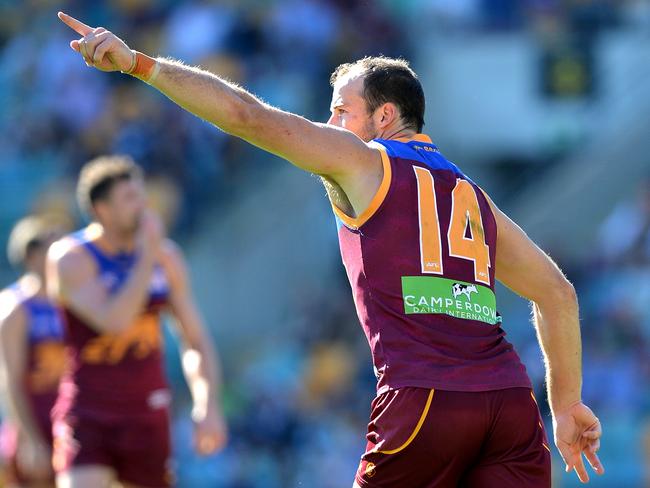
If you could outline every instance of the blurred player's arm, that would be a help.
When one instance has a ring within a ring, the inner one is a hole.
[[[117,71],[128,72],[152,85],[184,109],[213,124],[228,133],[241,138],[267,151],[286,159],[302,169],[331,178],[347,190],[348,182],[357,180],[368,174],[368,168],[381,168],[381,158],[378,150],[372,148],[350,131],[323,124],[312,122],[300,116],[277,109],[263,102],[242,88],[219,77],[212,73],[171,60],[161,59],[154,60],[139,53],[136,58],[131,49],[119,38],[102,28],[94,29],[65,14],[59,13],[60,20],[84,37],[71,43],[71,47],[82,55],[88,65],[104,71]]]
[[[29,473],[36,478],[46,478],[51,472],[51,447],[41,433],[25,389],[25,377],[28,367],[28,335],[26,319],[23,309],[16,304],[7,306],[3,303],[1,307],[4,315],[0,318],[0,342],[1,346],[0,363],[2,389],[2,396],[8,417],[18,430],[16,461],[21,469]]]
[[[525,233],[522,229],[490,201],[497,221],[498,234],[496,257],[496,278],[516,293],[532,302],[534,321],[539,342],[545,358],[548,397],[553,416],[555,431],[555,442],[567,466],[567,470],[575,469],[580,479],[586,481],[588,476],[580,454],[584,454],[597,473],[602,474],[603,468],[596,454],[600,444],[601,426],[594,414],[581,400],[582,378],[582,357],[578,302],[574,287],[566,278],[559,268]]]
[[[219,357],[205,326],[204,321],[196,304],[189,281],[187,268],[181,250],[171,241],[167,241],[163,244],[162,261],[168,276],[171,290],[170,300],[171,310],[182,339],[182,366],[193,400],[192,417],[197,426],[196,447],[202,454],[208,454],[223,447],[226,439],[226,430],[220,405],[221,373]]]
[[[27,370],[28,353],[27,348],[27,329],[26,318],[22,308],[17,304],[13,306],[3,307],[4,316],[0,317],[0,339],[1,347],[0,364],[2,376],[2,384],[3,396],[8,415],[12,422],[19,428],[21,433],[27,436],[32,443],[46,446],[46,442],[38,428],[24,388],[25,375]]]
[[[109,295],[96,270],[96,264],[83,247],[67,238],[53,244],[48,251],[46,269],[49,296],[59,304],[70,308],[99,333],[120,333],[132,325],[135,319],[142,311],[146,304],[153,268],[159,253],[161,234],[160,222],[153,216],[147,213],[142,222],[139,234],[138,254],[139,258],[123,287],[115,294]]]
[[[51,298],[76,313],[100,334],[113,333],[120,333],[129,327],[144,307],[154,263],[153,256],[141,257],[126,284],[114,295],[110,296],[97,275],[95,264],[82,248],[77,247],[63,250],[67,243],[55,243],[49,251],[47,268],[49,293]]]

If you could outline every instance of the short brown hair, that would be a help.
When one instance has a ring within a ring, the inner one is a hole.
[[[25,217],[17,222],[14,226],[10,234],[7,247],[7,254],[9,262],[16,267],[24,267],[26,261],[34,251],[49,244],[53,240],[61,236],[63,232],[62,226],[43,216],[32,215]]]
[[[142,179],[143,177],[141,168],[135,163],[131,157],[124,155],[115,155],[113,156],[101,156],[90,161],[83,166],[80,173],[77,186],[77,197],[78,203],[82,211],[90,218],[93,214],[94,205],[99,201],[104,200],[108,197],[113,186],[120,181]]]
[[[424,125],[425,101],[424,93],[417,75],[410,67],[408,61],[400,58],[379,57],[365,57],[353,63],[345,63],[336,68],[329,81],[332,86],[342,77],[353,72],[364,77],[363,97],[367,104],[368,111],[372,114],[378,107],[385,103],[393,103],[398,107],[402,119],[414,130],[421,132]]]

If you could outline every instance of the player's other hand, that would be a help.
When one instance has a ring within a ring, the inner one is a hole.
[[[217,408],[208,408],[204,415],[192,414],[195,427],[194,440],[196,452],[202,455],[209,455],[220,451],[225,447],[227,440],[227,426],[221,410]]]
[[[94,67],[102,71],[121,71],[128,72],[135,66],[135,53],[119,38],[102,27],[93,28],[74,18],[62,12],[58,12],[59,19],[76,32],[83,37],[70,43],[71,48],[82,55],[87,65]]]
[[[583,454],[595,472],[601,476],[604,472],[604,468],[598,457],[597,452],[600,447],[600,438],[602,434],[602,430],[600,422],[589,407],[579,402],[559,412],[554,412],[553,421],[555,443],[566,465],[566,472],[575,471],[582,483],[587,483],[589,479],[582,456]]]
[[[33,440],[21,435],[18,441],[16,461],[21,472],[30,474],[30,477],[40,481],[46,480],[51,476],[52,470],[52,456],[50,447],[41,440]]]

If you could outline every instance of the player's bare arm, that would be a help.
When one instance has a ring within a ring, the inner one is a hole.
[[[555,442],[566,464],[567,471],[574,469],[582,482],[586,482],[589,478],[582,459],[583,453],[597,474],[603,474],[604,469],[596,453],[600,445],[601,428],[599,420],[581,400],[582,377],[581,358],[581,343],[577,296],[573,287],[555,263],[525,234],[521,228],[490,202],[497,218],[498,234],[496,262],[497,279],[519,295],[532,301],[535,325],[546,363],[548,396],[553,416]]]
[[[70,239],[65,239],[52,245],[48,253],[47,269],[48,281],[48,293],[53,300],[68,307],[90,324],[100,333],[120,333],[129,327],[144,307],[147,299],[150,281],[154,265],[158,257],[161,234],[160,223],[148,214],[143,219],[140,232],[139,258],[126,284],[117,294],[109,296],[105,286],[97,275],[96,264],[81,245]]]
[[[188,278],[187,268],[181,251],[172,241],[166,240],[162,246],[161,259],[170,283],[170,304],[182,341],[182,360],[183,370],[191,392],[194,405],[192,417],[196,424],[195,444],[198,451],[203,454],[209,454],[222,448],[226,441],[226,429],[220,405],[220,394],[221,378],[218,355],[209,337],[202,317],[195,301]]]
[[[350,131],[329,125],[312,122],[300,116],[277,109],[263,102],[245,90],[209,72],[164,59],[154,60],[132,50],[118,37],[102,28],[94,29],[64,13],[59,13],[59,18],[84,38],[71,42],[71,47],[82,55],[88,65],[103,71],[121,71],[139,77],[156,88],[184,109],[213,124],[228,133],[289,161],[300,168],[328,178],[341,187],[349,200],[353,211],[358,215],[366,209],[380,184],[383,173],[380,153]]]
[[[36,476],[45,477],[51,471],[49,459],[52,452],[40,432],[24,388],[24,377],[27,367],[27,326],[25,314],[21,306],[16,303],[12,304],[5,301],[3,295],[0,299],[3,304],[3,315],[0,319],[0,366],[2,374],[2,383],[3,397],[6,404],[7,413],[20,432],[18,462],[26,469]]]

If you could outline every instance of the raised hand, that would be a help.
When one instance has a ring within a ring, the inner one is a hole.
[[[604,468],[598,457],[597,452],[600,447],[600,438],[602,434],[602,429],[599,420],[587,406],[579,402],[558,413],[554,413],[553,422],[555,443],[565,463],[567,472],[574,469],[582,483],[587,483],[589,479],[582,457],[584,455],[595,472],[601,476],[604,472]]]
[[[131,72],[136,65],[136,53],[129,48],[122,40],[102,27],[93,28],[74,18],[62,12],[58,12],[59,19],[76,32],[83,37],[70,43],[71,48],[82,55],[87,65],[106,72],[115,71]]]
[[[149,209],[145,209],[140,218],[137,240],[142,252],[151,256],[157,257],[159,252],[162,241],[164,237],[164,231],[162,222],[159,216]]]

